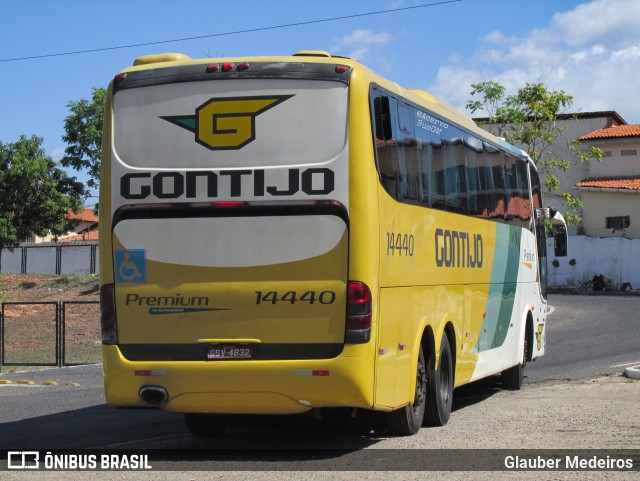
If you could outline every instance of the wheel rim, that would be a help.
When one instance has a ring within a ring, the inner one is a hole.
[[[414,413],[418,413],[424,404],[426,399],[426,388],[427,386],[426,369],[424,362],[419,362],[418,365],[416,381],[416,389],[414,402],[413,407]]]

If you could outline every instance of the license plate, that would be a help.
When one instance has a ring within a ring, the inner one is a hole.
[[[213,345],[209,347],[207,357],[210,360],[237,359],[251,359],[254,354],[253,346],[239,344],[237,345]]]

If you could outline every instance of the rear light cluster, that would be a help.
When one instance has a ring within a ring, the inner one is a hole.
[[[230,62],[226,62],[221,64],[214,63],[210,64],[206,68],[206,72],[210,73],[221,72],[241,71],[245,71],[251,69],[251,64],[248,62],[242,62],[238,63]],[[335,65],[335,72],[339,74],[343,74],[349,72],[350,67],[346,65]]]
[[[115,304],[115,288],[114,284],[105,284],[100,287],[100,311],[101,333],[102,343],[105,345],[112,345],[118,343],[118,337],[117,322]]]
[[[237,64],[232,62],[224,62],[226,63],[218,64],[215,63],[207,65],[206,72],[210,73],[219,72],[219,71],[224,72],[229,72],[234,70],[237,71],[245,71],[250,69],[251,64],[247,62],[242,62]]]
[[[347,305],[345,343],[354,344],[365,343],[369,341],[371,337],[372,309],[372,296],[369,288],[365,283],[354,281],[349,281],[347,291],[348,298]]]

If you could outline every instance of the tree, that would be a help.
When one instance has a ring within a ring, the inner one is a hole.
[[[555,172],[567,172],[575,161],[585,162],[591,159],[601,161],[603,152],[595,147],[590,147],[588,151],[582,151],[578,139],[573,139],[566,142],[566,146],[571,158],[557,158],[550,149],[558,139],[563,137],[568,127],[559,125],[556,121],[560,115],[573,105],[573,97],[560,90],[547,89],[542,83],[528,84],[518,90],[516,94],[507,96],[505,87],[494,81],[472,84],[471,96],[479,95],[482,99],[468,101],[467,108],[473,113],[484,110],[488,113],[492,133],[525,150],[536,164],[541,175],[547,192],[556,192],[561,185]],[[564,199],[563,204],[570,210],[564,214],[569,225],[576,225],[581,219],[577,213],[582,206],[581,200],[574,197],[567,191],[561,194]]]
[[[18,141],[13,143],[0,143],[0,248],[17,246],[21,241],[32,235],[44,236],[50,233],[55,236],[62,235],[72,229],[79,221],[70,219],[68,215],[69,210],[77,213],[82,208],[85,189],[83,184],[68,176],[51,157],[47,156],[42,146],[43,139],[37,136],[27,137],[22,135]]]
[[[90,188],[95,188],[99,185],[102,133],[103,125],[104,107],[106,92],[105,88],[93,88],[91,102],[84,98],[77,101],[69,101],[66,106],[72,112],[65,119],[63,140],[68,144],[65,150],[65,155],[61,160],[62,165],[73,168],[78,171],[87,171],[90,177],[86,184]]]

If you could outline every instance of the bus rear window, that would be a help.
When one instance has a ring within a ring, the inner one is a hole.
[[[347,86],[341,83],[324,81],[276,80],[260,80],[245,79],[239,80],[176,83],[121,90],[114,95],[114,146],[116,160],[129,167],[150,169],[177,168],[237,169],[247,167],[270,167],[321,164],[334,158],[345,148],[347,133]]]

